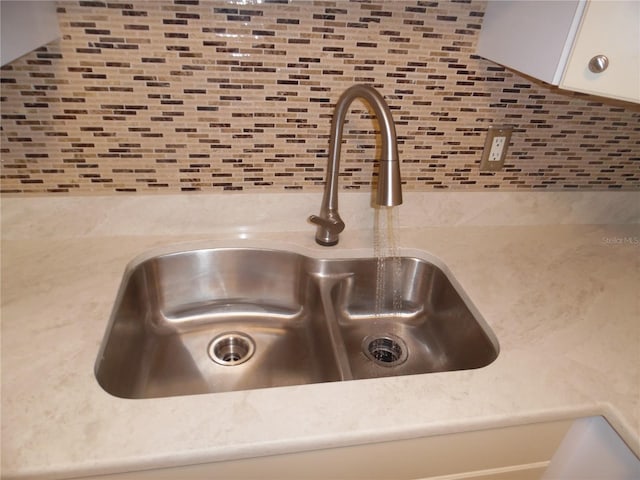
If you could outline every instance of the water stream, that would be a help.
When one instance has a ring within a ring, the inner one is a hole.
[[[401,277],[401,262],[396,243],[394,231],[397,229],[398,220],[395,207],[375,207],[374,234],[374,252],[377,259],[375,314],[377,320],[385,316],[392,316],[400,311],[402,304]]]

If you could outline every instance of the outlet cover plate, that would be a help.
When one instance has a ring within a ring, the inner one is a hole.
[[[497,171],[502,169],[505,161],[506,155],[513,129],[513,126],[504,126],[498,127],[494,126],[490,126],[488,130],[480,165],[480,171]],[[490,154],[494,140],[499,137],[504,137],[504,140],[501,154],[498,160],[490,160]]]

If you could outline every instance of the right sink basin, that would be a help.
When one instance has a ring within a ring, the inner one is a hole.
[[[292,252],[253,248],[221,248],[184,251],[153,257],[127,267],[96,364],[95,374],[100,385],[108,392],[122,398],[152,398],[381,377],[480,368],[496,360],[499,350],[496,338],[442,269],[423,259],[411,257],[336,259],[319,259]]]
[[[476,316],[444,272],[433,264],[421,259],[408,257],[382,259],[358,259],[333,261],[333,268],[351,272],[331,290],[331,302],[348,358],[350,370],[354,379],[438,372],[479,368],[488,365],[498,357],[498,345],[488,327]]]

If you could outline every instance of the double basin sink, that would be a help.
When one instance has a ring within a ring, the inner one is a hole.
[[[498,356],[498,344],[492,332],[475,314],[444,271],[424,259],[409,257],[382,258],[319,259],[287,251],[251,248],[221,248],[186,251],[157,256],[129,266],[125,273],[94,371],[99,384],[110,394],[125,398],[153,398],[426,373],[478,368],[488,365]]]

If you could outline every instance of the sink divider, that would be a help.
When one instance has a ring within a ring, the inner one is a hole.
[[[338,325],[338,321],[334,306],[331,300],[331,292],[335,285],[346,278],[352,275],[348,273],[328,275],[315,273],[313,276],[317,282],[325,315],[324,315],[327,330],[331,343],[334,356],[340,376],[340,381],[352,380],[354,379],[343,336]]]

